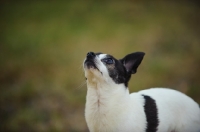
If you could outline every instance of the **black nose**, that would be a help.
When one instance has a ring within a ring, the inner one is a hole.
[[[92,58],[95,57],[95,53],[93,52],[88,52],[87,55],[88,58]]]

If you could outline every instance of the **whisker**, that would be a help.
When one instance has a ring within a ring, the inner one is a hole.
[[[83,87],[86,83],[86,81],[84,81],[75,89],[79,89]]]
[[[77,68],[79,69],[83,69],[83,65],[82,64]]]
[[[77,66],[77,69],[82,71],[82,74],[80,75],[84,76],[84,70],[82,62],[81,61],[79,66]]]
[[[80,67],[79,65],[78,69],[83,69],[83,62],[80,62]]]

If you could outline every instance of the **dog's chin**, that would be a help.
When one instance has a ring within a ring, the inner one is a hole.
[[[84,67],[84,71],[87,72],[99,72],[99,71],[96,67],[92,66],[86,66],[88,67]]]
[[[85,77],[89,80],[93,80],[94,82],[94,78],[99,78],[102,74],[95,64],[94,63],[89,61],[85,61],[84,64]]]
[[[96,69],[97,70],[96,66],[92,65],[86,65],[85,68],[89,70],[92,70],[90,69],[95,70]]]

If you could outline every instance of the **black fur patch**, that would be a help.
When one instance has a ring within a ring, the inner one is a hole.
[[[118,84],[124,83],[127,88],[128,84],[129,79],[130,81],[131,74],[128,73],[125,68],[121,62],[122,61],[120,61],[116,59],[112,56],[111,55],[107,55],[106,58],[111,58],[115,61],[114,62],[113,64],[106,64],[104,63],[108,70],[109,74],[109,75],[117,85]]]
[[[123,83],[124,83],[126,87],[128,87],[128,83],[131,77],[131,74],[135,74],[137,71],[137,69],[141,62],[145,54],[146,53],[140,52],[134,52],[134,53],[126,55],[123,59],[118,60],[113,57],[114,56],[108,55],[107,54],[106,58],[111,58],[115,61],[114,62],[113,64],[108,64],[104,63],[106,66],[109,72],[110,77],[114,80],[114,82],[118,84]]]
[[[155,100],[151,98],[152,97],[145,95],[141,95],[143,96],[145,100],[144,109],[146,115],[147,125],[146,132],[156,132],[157,130],[158,125],[159,123],[158,116],[158,112]]]
[[[116,82],[114,83],[121,84],[119,83],[124,83],[126,87],[128,87],[128,83],[131,77],[131,74],[135,74],[137,71],[137,69],[141,62],[145,54],[144,52],[135,52],[127,55],[122,59],[118,60],[113,57],[114,56],[108,55],[107,54],[107,58],[111,58],[113,59],[115,63],[114,64],[110,64],[106,65],[109,72],[110,77]]]

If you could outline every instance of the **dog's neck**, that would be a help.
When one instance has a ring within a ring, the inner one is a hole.
[[[121,118],[119,113],[123,113],[124,109],[124,107],[128,106],[129,100],[129,92],[128,88],[126,88],[124,84],[113,84],[111,85],[106,83],[98,82],[89,82],[88,80],[87,84],[88,88],[87,92],[86,105],[86,119],[89,125],[91,125],[92,130],[90,131],[101,131],[116,130],[112,127],[119,125],[115,123],[120,123],[118,118]]]
[[[111,85],[104,83],[99,82],[95,82],[91,83],[88,83],[87,86],[88,90],[87,91],[87,101],[91,101],[95,103],[92,105],[97,105],[99,107],[104,107],[100,105],[102,104],[101,103],[105,104],[111,102],[113,102],[110,104],[114,105],[114,103],[118,104],[119,102],[117,101],[124,101],[122,100],[128,96],[129,96],[129,92],[128,88],[125,87],[124,84],[119,84]]]

